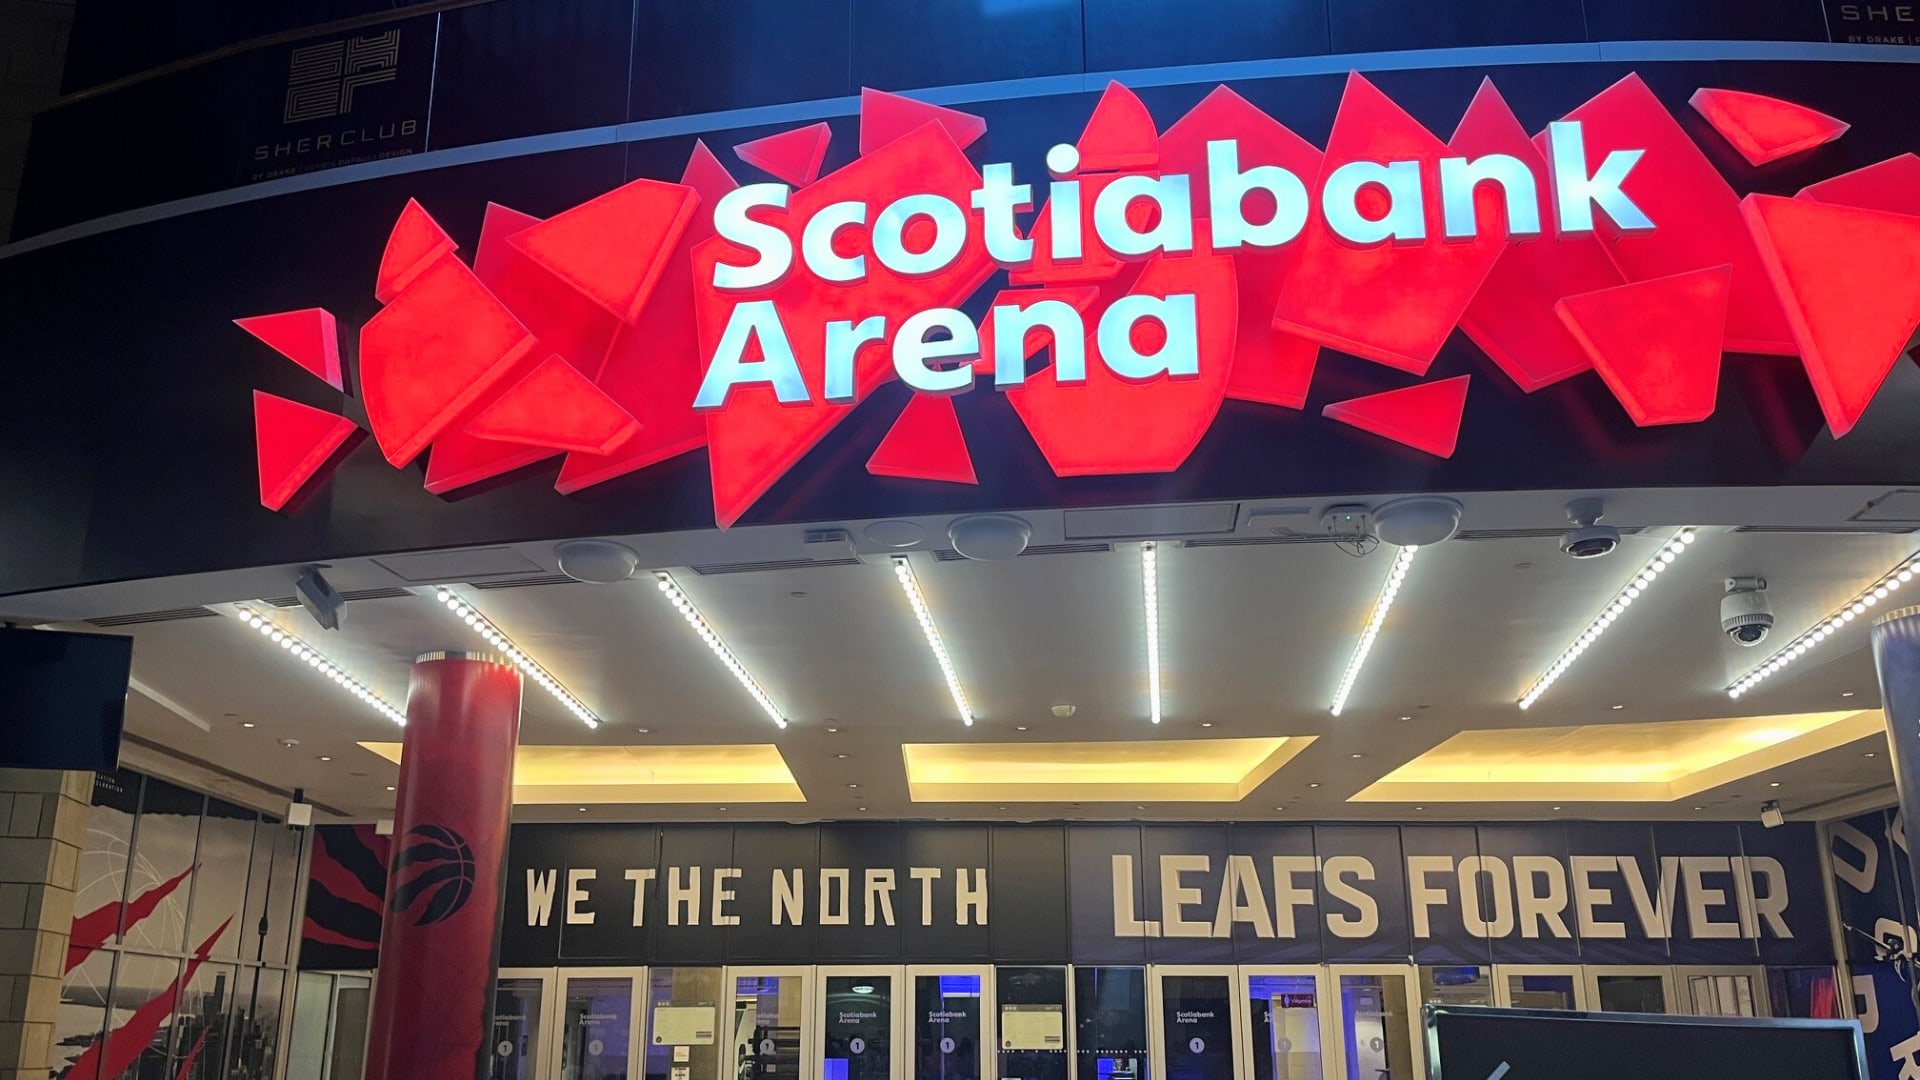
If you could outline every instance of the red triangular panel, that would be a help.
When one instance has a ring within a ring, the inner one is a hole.
[[[1838,439],[1856,424],[1920,322],[1920,218],[1795,199],[1751,195],[1742,206],[1776,290],[1782,298],[1807,371],[1832,433]]]
[[[1148,110],[1134,93],[1117,82],[1110,82],[1097,105],[1076,145],[1080,155],[1080,169],[1085,172],[1152,168],[1158,163],[1159,155],[1156,126]]]
[[[1799,197],[1823,203],[1843,205],[1892,213],[1920,215],[1920,156],[1905,153],[1809,186],[1799,191]]]
[[[549,356],[496,400],[479,411],[466,425],[465,432],[478,438],[596,454],[611,454],[640,430],[637,421],[560,356]]]
[[[474,274],[539,340],[541,349],[561,355],[585,374],[596,374],[621,322],[594,301],[514,247],[511,238],[540,223],[540,219],[497,204],[488,203],[473,261]]]
[[[456,250],[456,244],[416,200],[409,199],[391,233],[377,273],[375,295],[383,304],[389,302],[437,259]]]
[[[868,461],[866,470],[874,475],[973,484],[978,480],[951,397],[916,392]]]
[[[796,187],[810,183],[818,177],[832,134],[829,124],[822,122],[810,126],[780,133],[735,146],[735,153],[744,161]]]
[[[640,178],[515,234],[510,241],[516,248],[628,324],[635,321],[700,201],[692,187]]]
[[[1838,139],[1850,125],[1827,114],[1765,95],[1723,89],[1701,88],[1689,100],[1689,104],[1753,165],[1763,165]]]
[[[256,450],[261,504],[272,510],[280,510],[317,472],[357,429],[351,419],[257,390],[253,396],[256,431]]]
[[[1323,410],[1323,416],[1443,458],[1450,458],[1455,450],[1464,410],[1470,376],[1460,376],[1329,404]]]
[[[322,307],[236,319],[234,323],[337,390],[344,390],[341,369],[335,316]]]
[[[692,188],[699,196],[701,210],[686,230],[696,242],[713,233],[712,213],[721,198],[739,186],[737,181],[701,139],[697,140],[681,178],[681,184]]]
[[[1556,309],[1570,333],[1578,340],[1599,374],[1638,426],[1699,422],[1711,415],[1716,405],[1732,270],[1729,264],[1563,298]]]
[[[986,121],[979,116],[864,87],[861,92],[859,152],[864,155],[880,148],[929,122],[938,123],[963,151],[986,132]]]
[[[551,447],[539,447],[479,438],[460,429],[445,433],[434,442],[429,456],[424,485],[428,492],[439,495],[506,474],[548,458],[559,452]]]

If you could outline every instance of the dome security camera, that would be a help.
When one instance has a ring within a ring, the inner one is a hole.
[[[1611,553],[1618,547],[1621,535],[1617,528],[1597,524],[1603,515],[1603,502],[1596,497],[1571,500],[1566,507],[1567,517],[1574,528],[1562,534],[1560,541],[1561,550],[1570,557],[1577,559],[1597,558]]]
[[[1768,637],[1775,621],[1770,604],[1765,594],[1766,582],[1762,577],[1736,577],[1725,579],[1726,591],[1720,605],[1720,618],[1722,631],[1734,642],[1744,647],[1757,646]]]

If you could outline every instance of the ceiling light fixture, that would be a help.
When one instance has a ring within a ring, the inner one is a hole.
[[[892,559],[894,574],[908,600],[944,678],[956,709],[964,725],[973,726],[974,716],[947,649],[920,588],[908,559],[902,555]]]
[[[1681,529],[1659,549],[1613,597],[1581,633],[1537,679],[1519,700],[1517,705],[1524,710],[1530,708],[1625,612],[1696,540],[1695,529],[1689,527]]]
[[[1389,568],[1388,574],[1374,605],[1368,622],[1358,642],[1333,699],[1330,712],[1334,717],[1341,715],[1350,693],[1382,627],[1419,547],[1411,544],[1400,549]]]
[[[546,669],[523,650],[499,628],[467,602],[444,586],[435,589],[435,598],[444,605],[491,646],[497,649],[530,680],[544,689],[591,729],[600,726],[601,719]]]
[[[656,574],[657,588],[693,630],[775,724],[782,730],[789,725],[785,716],[686,595],[667,573],[660,572]]]
[[[1818,622],[1810,629],[1783,645],[1767,659],[1725,688],[1729,698],[1736,699],[1810,652],[1913,580],[1920,571],[1920,552],[1908,557],[1876,581],[1860,591],[1854,598]]]
[[[342,668],[306,642],[280,628],[247,606],[235,608],[235,615],[239,620],[314,669],[394,723],[405,726],[405,712],[380,697],[364,684],[348,675]]]
[[[1142,544],[1142,579],[1149,696],[1149,714],[1152,724],[1159,724],[1162,719],[1158,600],[1157,589],[1157,545],[1150,541]]]

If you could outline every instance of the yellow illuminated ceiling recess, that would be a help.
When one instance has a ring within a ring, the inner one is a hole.
[[[1354,802],[1465,802],[1470,801],[1669,802],[1885,731],[1880,711],[1834,712],[1702,720],[1461,731],[1350,798]]]
[[[1238,802],[1314,741],[1311,736],[1224,739],[1049,743],[998,743],[906,744],[901,747],[913,802],[1144,802],[1149,801]]]
[[[807,801],[778,748],[770,744],[704,746],[520,746],[516,751],[514,801],[520,804],[609,803],[799,803]],[[363,742],[359,745],[395,763],[401,759],[401,743]]]

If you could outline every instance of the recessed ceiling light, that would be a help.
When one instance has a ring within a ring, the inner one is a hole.
[[[317,760],[321,762],[330,762],[333,758],[330,756],[321,755],[323,756],[319,756]]]
[[[1024,725],[1018,725],[1016,730],[1020,731],[1024,731],[1028,730],[1028,727]]]
[[[838,733],[840,729],[838,727],[834,727],[830,726],[825,729],[827,733]]]
[[[1162,720],[1157,580],[1157,546],[1150,541],[1142,544],[1142,584],[1150,721],[1158,725]]]
[[[1416,806],[1412,809],[1417,812],[1423,812],[1425,807],[1421,806]]]
[[[1307,785],[1311,788],[1318,788],[1322,785],[1318,782],[1314,782]]]
[[[998,811],[1007,811],[1009,807],[1003,806],[998,807]]]
[[[860,785],[857,783],[850,783],[846,785],[850,789],[857,789]]]
[[[1735,699],[1752,690],[1755,686],[1793,663],[1839,632],[1901,587],[1913,581],[1916,573],[1920,573],[1920,553],[1903,560],[1874,583],[1861,590],[1854,598],[1778,649],[1767,658],[1726,688],[1729,697]]]
[[[716,808],[720,812],[726,812],[728,808],[724,806],[721,806]]]
[[[1700,811],[1704,811],[1706,807],[1697,805],[1691,808],[1696,812]]]
[[[1862,755],[1867,758],[1872,758],[1877,756],[1875,752],[1871,751],[1867,751]]]
[[[584,813],[588,811],[588,807],[582,806],[578,808],[578,812]]]
[[[278,645],[394,723],[405,725],[405,712],[375,694],[370,688],[348,675],[336,664],[306,642],[284,631],[245,605],[234,609],[235,617],[273,643]]]
[[[1843,698],[1848,698],[1855,696],[1855,692],[1851,691],[1846,691],[1839,694]]]
[[[947,649],[908,560],[905,556],[894,556],[893,567],[896,579],[907,599],[945,681],[955,708],[964,725],[971,726],[974,721],[974,716]]]
[[[1365,756],[1361,753],[1353,753],[1350,755],[1352,759],[1360,759]]]
[[[435,598],[490,645],[497,649],[530,680],[547,691],[567,709],[590,728],[597,728],[601,722],[598,716],[537,661],[524,651],[496,625],[463,599],[445,587],[436,587]]]
[[[1663,543],[1660,549],[1611,599],[1576,638],[1535,681],[1518,702],[1520,709],[1530,708],[1625,612],[1696,540],[1694,528],[1683,528],[1670,540]]]
[[[384,789],[389,792],[393,792],[397,790],[395,786],[389,785]]]
[[[643,735],[650,734],[650,729],[643,727],[635,729],[636,733]]]
[[[1624,704],[1614,704],[1610,706],[1611,710],[1617,711],[1621,710],[1625,708]]]
[[[1377,597],[1368,622],[1357,644],[1331,704],[1331,715],[1339,716],[1391,608],[1419,548],[1416,544],[1400,548],[1389,568],[1387,576]]]
[[[1136,805],[1136,809],[1143,811],[1147,809],[1147,806],[1143,804],[1139,805]]]
[[[1283,806],[1275,806],[1274,809],[1276,811],[1284,811],[1286,808]]]
[[[844,760],[848,758],[849,754],[841,753],[835,755],[836,759]]]
[[[1776,781],[1768,783],[1771,788],[1777,788],[1781,786],[1781,782]]]
[[[1556,805],[1550,808],[1554,811],[1558,811],[1563,810],[1561,806]]]
[[[1398,717],[1402,721],[1408,721],[1412,720],[1412,715],[1402,715]]]
[[[865,812],[869,809],[865,806],[861,806],[856,809],[860,812]]]
[[[784,715],[690,600],[667,573],[656,573],[656,582],[658,589],[728,671],[779,728],[786,729],[788,722]]]
[[[1203,722],[1199,725],[1203,728],[1210,728],[1214,726],[1212,722]]]
[[[255,722],[242,722],[240,726],[246,729],[252,729],[256,727]]]

